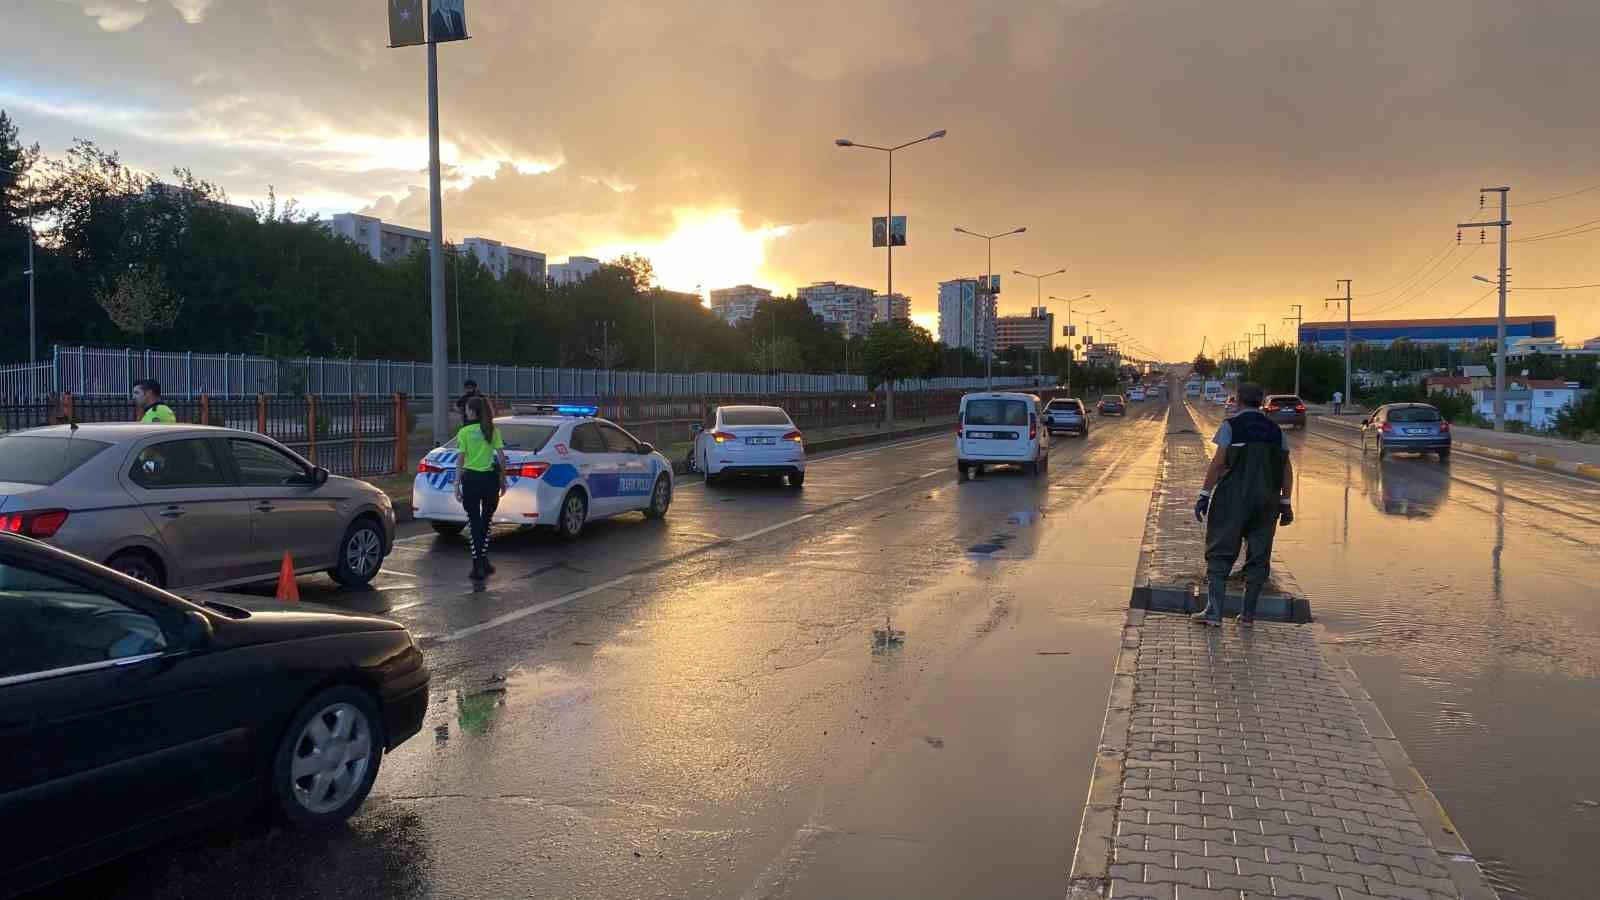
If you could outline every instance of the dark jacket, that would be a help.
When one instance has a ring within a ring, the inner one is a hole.
[[[1246,409],[1228,420],[1232,434],[1231,446],[1225,448],[1227,468],[1215,490],[1214,506],[1219,503],[1235,509],[1252,511],[1267,508],[1276,509],[1282,491],[1284,466],[1287,458],[1282,429],[1257,409]]]

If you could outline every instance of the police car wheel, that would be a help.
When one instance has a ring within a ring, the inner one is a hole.
[[[564,498],[556,527],[558,533],[564,540],[576,540],[581,534],[587,516],[587,504],[583,495],[577,491],[572,491]]]
[[[669,479],[664,475],[658,478],[652,492],[650,506],[645,510],[645,514],[648,518],[657,519],[664,518],[671,503],[671,484]]]
[[[429,523],[436,534],[447,537],[460,535],[465,528],[465,523],[440,521],[433,521]]]

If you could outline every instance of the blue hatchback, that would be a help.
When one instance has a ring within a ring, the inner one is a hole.
[[[1444,421],[1438,409],[1429,404],[1419,403],[1398,403],[1383,406],[1377,409],[1370,418],[1363,420],[1361,433],[1363,453],[1374,446],[1380,460],[1391,452],[1436,453],[1441,461],[1448,460],[1451,451],[1452,437],[1449,423]]]

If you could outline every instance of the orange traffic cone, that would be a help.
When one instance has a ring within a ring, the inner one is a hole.
[[[291,602],[299,602],[300,598],[292,558],[289,552],[285,551],[282,562],[276,592],[276,600]]]

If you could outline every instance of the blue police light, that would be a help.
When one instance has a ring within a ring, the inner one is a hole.
[[[557,405],[556,412],[561,415],[578,416],[595,416],[598,412],[598,406],[572,405]]]

